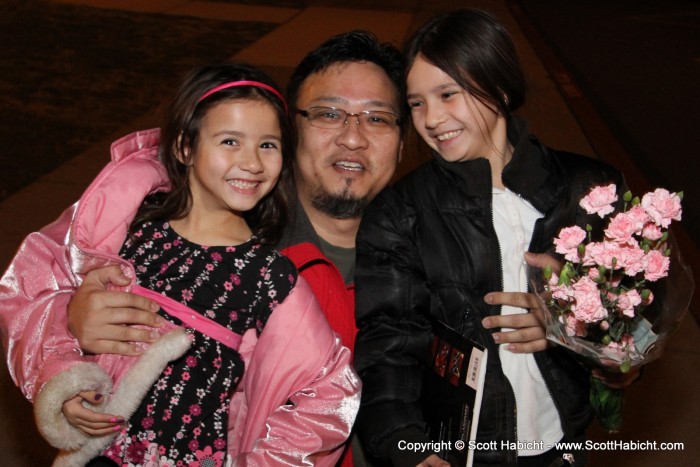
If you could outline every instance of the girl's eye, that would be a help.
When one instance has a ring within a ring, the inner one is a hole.
[[[423,104],[422,103],[418,101],[409,101],[408,104],[409,108],[411,109],[419,107]]]
[[[441,98],[444,100],[446,100],[458,93],[455,91],[450,91],[448,92],[444,92],[441,94]]]
[[[278,148],[278,144],[274,142],[263,142],[260,147],[264,149],[276,149]]]
[[[234,139],[226,139],[222,141],[222,144],[230,146],[236,146],[238,145],[238,141]]]

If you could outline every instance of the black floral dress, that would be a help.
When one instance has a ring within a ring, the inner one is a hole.
[[[167,222],[146,222],[136,233],[136,241],[126,240],[119,254],[135,266],[138,284],[182,303],[240,335],[253,327],[260,333],[275,306],[286,298],[296,282],[297,272],[292,262],[274,250],[258,243],[254,238],[240,245],[211,247],[194,244],[176,234]],[[231,395],[243,375],[244,364],[238,352],[195,330],[193,346],[183,357],[169,364],[115,440],[102,454],[122,466],[220,466],[225,462],[228,426],[228,409]],[[181,323],[161,310],[163,316],[176,324]]]

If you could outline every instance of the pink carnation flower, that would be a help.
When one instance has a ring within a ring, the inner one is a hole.
[[[681,201],[678,195],[662,188],[658,188],[653,192],[645,194],[642,199],[641,205],[655,223],[663,228],[667,228],[673,220],[677,221],[681,220],[682,211],[681,206]]]
[[[606,238],[622,243],[630,241],[634,235],[642,231],[644,223],[639,221],[636,217],[627,213],[619,213],[611,219],[605,231]]]
[[[558,281],[559,279],[556,273],[553,272],[549,282],[551,294],[554,299],[569,301],[573,298],[573,290],[565,285],[558,285]]]
[[[661,228],[653,222],[648,222],[644,227],[642,231],[642,237],[651,241],[656,241],[660,239],[663,235]]]
[[[626,274],[630,276],[635,276],[645,269],[644,259],[645,255],[643,250],[639,247],[638,242],[633,239],[628,243],[619,245],[618,255],[619,253],[618,262],[620,267],[624,268]]]
[[[592,189],[591,192],[580,201],[580,206],[584,208],[589,214],[597,214],[602,218],[613,211],[614,209],[612,205],[618,198],[616,192],[616,187],[613,183],[607,186],[599,186]]]
[[[584,322],[580,321],[573,316],[575,315],[568,313],[565,318],[565,326],[567,335],[570,336],[587,337],[587,330]]]
[[[563,228],[560,232],[559,236],[554,239],[554,243],[556,247],[556,252],[564,255],[566,260],[573,262],[579,262],[580,260],[578,253],[578,246],[586,239],[586,232],[581,228],[577,226]]]
[[[634,309],[637,306],[641,304],[642,300],[640,295],[636,289],[632,289],[618,296],[617,306],[620,311],[626,316],[632,318],[635,316]]]
[[[577,319],[586,323],[597,322],[607,317],[608,313],[602,304],[597,284],[591,280],[588,276],[583,276],[575,283],[572,286],[575,302],[572,306],[571,309]]]
[[[670,259],[657,250],[651,250],[645,256],[644,261],[645,265],[644,272],[645,279],[651,281],[655,281],[667,276],[670,264]]]

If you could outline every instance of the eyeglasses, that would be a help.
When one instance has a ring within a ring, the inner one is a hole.
[[[392,131],[396,126],[400,125],[400,121],[393,113],[382,111],[363,111],[359,113],[349,113],[342,109],[332,107],[316,106],[305,110],[297,109],[296,112],[302,116],[308,119],[310,124],[315,127],[325,129],[339,129],[344,127],[348,122],[348,117],[355,117],[361,128],[370,133],[387,133]]]

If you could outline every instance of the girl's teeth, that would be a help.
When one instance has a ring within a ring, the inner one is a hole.
[[[452,138],[456,137],[459,133],[459,131],[454,131],[436,136],[437,141],[445,141]]]
[[[258,184],[258,182],[254,182],[239,180],[230,180],[229,184],[235,187],[243,189],[248,189],[255,188]]]

